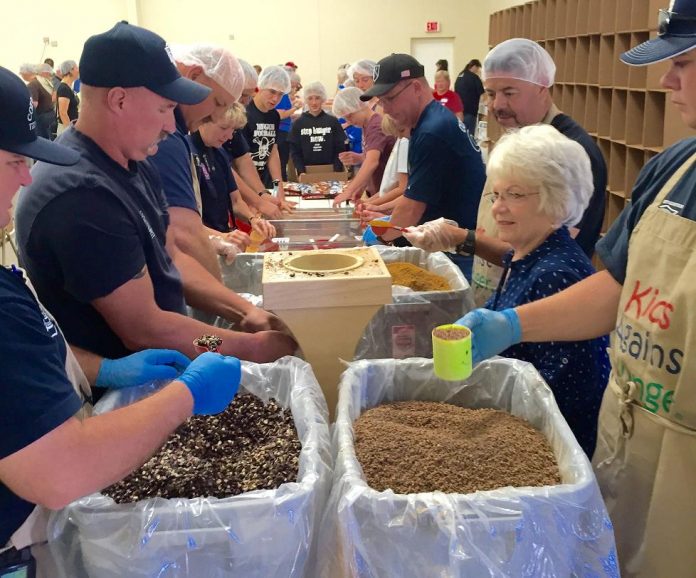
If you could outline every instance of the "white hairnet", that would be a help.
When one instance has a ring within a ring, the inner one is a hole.
[[[46,63],[43,63],[38,66],[37,72],[40,73],[53,73],[53,69],[50,65]]]
[[[317,95],[323,100],[327,100],[327,92],[324,86],[321,82],[313,82],[304,87],[303,96],[305,101],[309,96]]]
[[[338,117],[345,117],[345,115],[356,112],[363,108],[368,107],[367,103],[360,100],[360,96],[364,93],[358,87],[348,87],[338,92],[334,97],[332,109],[333,114]]]
[[[354,74],[359,73],[357,74],[365,75],[370,77],[374,77],[374,73],[377,62],[365,59],[356,62],[352,64],[348,70],[349,77],[352,78]]]
[[[520,38],[515,38],[500,43],[489,52],[483,64],[482,71],[483,81],[495,78],[510,78],[524,81],[550,88],[554,83],[556,66],[548,52],[537,43],[531,40]]]
[[[275,90],[284,94],[289,93],[291,88],[291,84],[290,77],[284,68],[280,66],[269,66],[264,68],[258,79],[258,87],[260,90],[267,89]]]
[[[38,67],[36,65],[29,63],[23,63],[20,67],[20,73],[25,74],[33,74],[37,73],[37,71]]]
[[[71,71],[78,64],[73,60],[66,60],[60,64],[59,69],[61,75],[64,76],[70,73]]]
[[[344,88],[355,87],[355,83],[354,80],[350,77],[348,78],[347,78],[343,84]]]
[[[242,59],[238,59],[243,71],[244,75],[244,89],[256,89],[258,82],[258,74],[252,65],[247,61]]]
[[[241,95],[245,82],[243,70],[238,60],[227,50],[221,47],[207,44],[194,44],[192,45],[175,45],[171,46],[172,53],[176,61],[187,66],[201,66],[205,75],[217,83],[237,100]]]

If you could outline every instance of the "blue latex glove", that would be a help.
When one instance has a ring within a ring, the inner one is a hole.
[[[381,244],[373,230],[371,226],[368,225],[364,230],[362,238],[365,245],[370,246]],[[392,216],[388,216],[378,219],[379,221],[389,222]]]
[[[100,366],[95,385],[99,387],[107,387],[117,389],[134,386],[157,380],[171,380],[177,377],[190,363],[190,359],[178,351],[162,349],[151,349],[138,352],[117,360],[104,359]]]
[[[212,352],[205,352],[196,358],[178,379],[188,387],[194,399],[193,413],[197,415],[211,415],[223,411],[229,404],[237,392],[241,378],[241,365],[239,359]]]
[[[477,309],[470,312],[456,322],[456,324],[468,327],[472,332],[472,360],[474,364],[478,363],[500,353],[521,341],[521,328],[518,316],[514,309],[509,308],[498,312],[486,309]]]

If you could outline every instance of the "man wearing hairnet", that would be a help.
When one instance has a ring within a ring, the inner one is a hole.
[[[554,105],[549,90],[554,82],[556,67],[549,54],[537,43],[527,39],[516,38],[505,41],[491,50],[483,63],[483,80],[488,100],[488,108],[505,131],[540,123],[549,124],[567,137],[582,145],[590,158],[593,175],[594,189],[588,205],[579,221],[571,226],[571,233],[590,259],[594,252],[594,246],[599,237],[604,214],[607,174],[606,163],[595,142],[580,125]],[[413,244],[431,250],[440,250],[460,244],[468,237],[471,248],[475,253],[472,282],[476,304],[483,305],[496,289],[502,273],[501,259],[511,247],[497,238],[497,226],[491,212],[489,203],[482,201],[478,212],[477,231],[460,230],[446,223],[431,224],[428,229],[410,239]]]
[[[164,347],[194,356],[193,339],[214,332],[223,339],[222,352],[246,359],[268,361],[293,352],[294,342],[277,331],[261,331],[252,334],[215,328],[185,316],[187,304],[230,318],[237,312],[231,293],[193,258],[179,250],[175,242],[158,172],[147,158],[156,153],[164,138],[176,131],[174,110],[179,103],[190,107],[181,114],[193,114],[193,118],[215,115],[219,103],[209,100],[209,95],[220,91],[182,77],[172,62],[165,41],[151,31],[122,22],[106,32],[88,38],[81,56],[83,107],[79,120],[62,135],[58,141],[80,151],[80,161],[75,167],[58,169],[39,162],[33,170],[34,181],[18,198],[16,217],[16,230],[22,260],[42,300],[59,321],[70,343],[108,358],[118,358],[148,347]]]
[[[275,107],[280,101],[283,95],[290,92],[291,87],[290,78],[285,69],[279,66],[269,66],[263,70],[258,79],[258,91],[247,107],[247,124],[243,132],[245,138],[250,148],[250,154],[260,178],[266,187],[277,186],[281,198],[283,197],[281,165],[277,142],[277,136],[281,117]]]
[[[344,169],[338,155],[346,150],[346,135],[337,118],[325,112],[322,107],[327,98],[326,88],[319,82],[314,82],[304,88],[303,99],[308,109],[293,123],[290,136],[291,155],[298,175],[306,172],[306,167],[316,165],[333,165],[333,170],[339,172]]]

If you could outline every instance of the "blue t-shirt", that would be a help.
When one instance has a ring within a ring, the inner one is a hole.
[[[172,207],[186,208],[198,212],[191,171],[191,150],[187,139],[188,129],[181,111],[178,106],[174,111],[176,126],[176,131],[159,144],[158,151],[150,160],[159,171],[163,189],[168,205]]]
[[[194,164],[196,168],[200,185],[202,208],[202,220],[206,226],[221,232],[230,232],[230,218],[233,222],[233,210],[230,193],[238,189],[230,167],[230,161],[226,152],[221,148],[208,147],[204,143],[198,131],[188,137],[193,152]]]
[[[650,160],[641,171],[635,183],[629,205],[625,208],[606,234],[597,244],[597,252],[607,269],[618,283],[623,284],[625,280],[628,257],[629,242],[633,231],[646,209],[650,206],[660,191],[675,171],[696,152],[696,138],[690,138],[677,143]],[[660,205],[661,209],[690,220],[696,220],[696,169],[692,166]]]
[[[57,427],[76,414],[83,404],[65,373],[66,345],[62,335],[51,318],[38,303],[19,273],[0,266],[0,366],[2,370],[0,381],[0,459],[4,459],[34,442]],[[34,505],[20,498],[0,482],[0,547],[4,546],[33,510]]]
[[[60,167],[40,162],[32,169],[33,184],[20,192],[16,210],[16,231],[21,259],[42,303],[53,313],[70,343],[108,358],[121,358],[130,352],[90,302],[106,296],[132,279],[146,266],[153,284],[155,301],[161,309],[185,314],[185,305],[181,278],[165,247],[169,218],[157,171],[148,161],[131,162],[127,170],[114,161],[91,139],[72,127],[59,136],[60,143],[78,151],[82,157],[73,167]]]
[[[405,197],[427,204],[419,224],[442,217],[454,220],[462,228],[475,228],[479,203],[486,176],[480,150],[468,130],[450,111],[434,100],[424,109],[410,137],[408,155],[409,173]]]
[[[609,377],[610,365],[606,349],[609,344],[607,336],[590,340],[566,342],[558,341],[535,343],[520,343],[504,351],[501,355],[526,361],[532,363],[545,380],[553,392],[559,408],[586,454],[591,458],[596,444],[597,420],[602,397]],[[539,247],[518,261],[512,261],[512,251],[505,256],[503,263],[508,274],[506,284],[504,272],[499,288],[484,306],[497,311],[512,308],[556,294],[595,272],[589,259],[571,237],[567,228],[563,227],[550,235]]]
[[[575,226],[580,230],[575,240],[590,259],[594,255],[595,246],[600,236],[604,216],[607,179],[607,169],[605,161],[598,146],[585,130],[570,117],[562,113],[553,118],[551,125],[568,138],[577,142],[583,147],[589,156],[593,178],[593,193],[579,223]]]
[[[292,108],[292,103],[290,99],[288,94],[284,94],[280,101],[276,106],[275,109],[279,111],[284,110],[288,110]],[[281,132],[289,132],[292,124],[292,117],[288,117],[280,120],[279,129],[277,129]]]

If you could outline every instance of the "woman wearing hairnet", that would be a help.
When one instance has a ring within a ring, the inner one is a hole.
[[[319,82],[314,82],[304,88],[303,98],[307,109],[294,123],[291,130],[290,139],[291,154],[298,176],[306,171],[306,166],[325,165],[332,165],[333,170],[339,172],[344,169],[338,155],[346,150],[346,135],[337,118],[325,112],[322,107],[327,98],[326,88]]]

